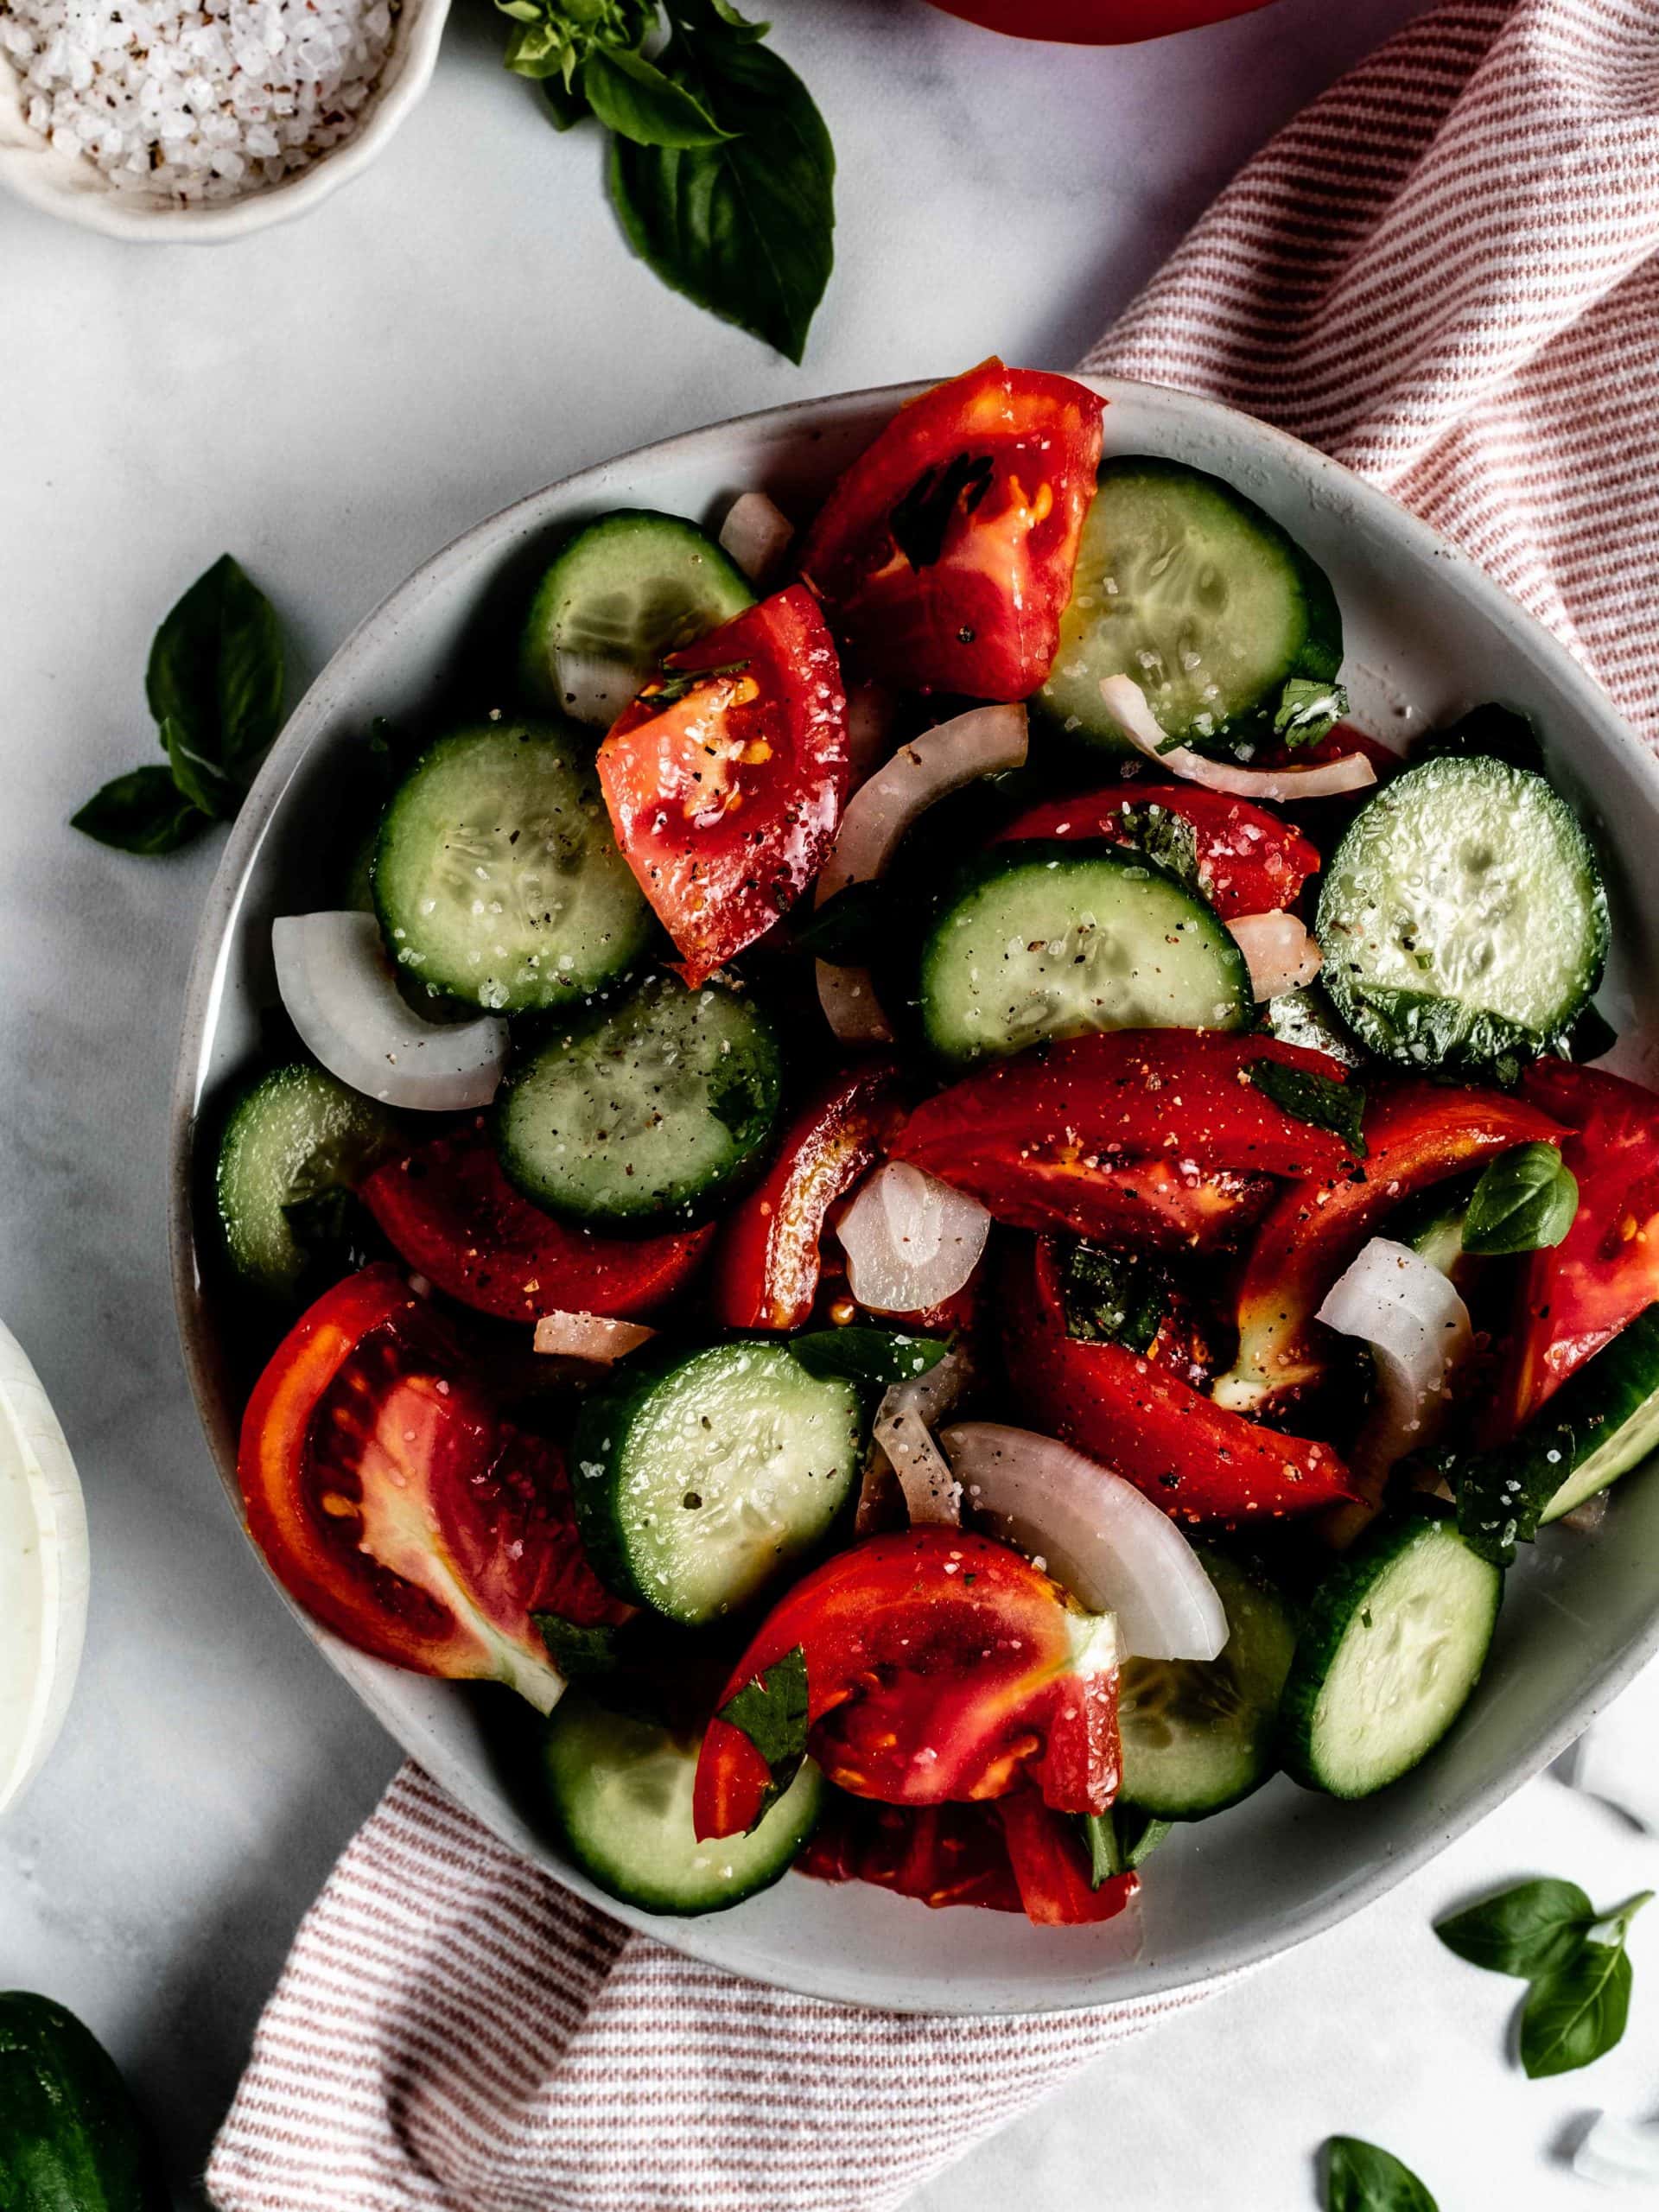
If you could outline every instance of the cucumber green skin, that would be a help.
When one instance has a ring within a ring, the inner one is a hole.
[[[1325,573],[1267,512],[1221,478],[1161,456],[1120,455],[1103,462],[1096,476],[1096,496],[1116,476],[1135,474],[1175,481],[1185,480],[1224,499],[1262,537],[1270,551],[1286,559],[1302,615],[1299,645],[1251,706],[1239,710],[1207,734],[1184,733],[1184,741],[1194,750],[1212,751],[1268,738],[1284,683],[1298,678],[1333,684],[1340,671],[1344,651],[1342,613]],[[1136,758],[1142,757],[1101,701],[1077,700],[1069,710],[1059,707],[1047,683],[1028,702],[1033,715],[1051,731],[1090,750]],[[1073,590],[1099,589],[1099,580],[1084,569],[1081,557]],[[1070,648],[1062,616],[1062,639],[1056,663]]]
[[[682,603],[678,617],[633,642],[639,658],[627,658],[643,677],[654,671],[667,653],[682,649],[755,603],[748,581],[720,546],[687,519],[648,510],[615,510],[582,528],[565,541],[545,572],[532,600],[519,648],[520,681],[526,699],[544,709],[563,709],[555,658],[560,650],[592,653],[597,649],[581,637],[582,605],[593,591],[633,568],[642,576],[659,575]]]
[[[168,2212],[170,2202],[149,2137],[115,2063],[89,2031],[63,2007],[29,1992],[0,1993],[0,2205],[5,2212]]]
[[[961,868],[933,919],[920,953],[918,990],[924,1034],[931,1051],[948,1065],[969,1066],[1040,1041],[1033,1035],[1004,1046],[963,1046],[957,1039],[944,1001],[957,980],[952,970],[957,916],[988,887],[1011,877],[1050,875],[1056,888],[1056,921],[1070,925],[1087,897],[1081,887],[1098,869],[1128,880],[1138,879],[1169,894],[1214,957],[1214,1006],[1226,1014],[1203,1026],[1231,1030],[1246,1029],[1254,1019],[1254,1001],[1247,963],[1234,938],[1206,903],[1158,864],[1138,854],[1104,842],[1028,840],[993,849]],[[1076,1033],[1096,1025],[1077,1023],[1040,1032],[1040,1040]]]
[[[1276,1769],[1278,1709],[1296,1643],[1296,1623],[1278,1592],[1222,1554],[1200,1548],[1199,1560],[1223,1600],[1230,1630],[1228,1644],[1218,1660],[1206,1663],[1129,1661],[1119,1670],[1122,1777],[1118,1800],[1163,1821],[1198,1820],[1225,1810],[1260,1788]],[[1172,1747],[1151,1747],[1136,1739],[1129,1669],[1154,1668],[1187,1677],[1218,1678],[1240,1705],[1239,1723],[1189,1726]]]
[[[1286,1772],[1304,1787],[1328,1795],[1358,1800],[1400,1779],[1439,1745],[1459,1717],[1478,1683],[1496,1626],[1503,1591],[1503,1571],[1485,1563],[1488,1605],[1484,1618],[1471,1618],[1466,1659],[1467,1682],[1463,1699],[1447,1715],[1439,1732],[1402,1764],[1390,1763],[1359,1788],[1336,1784],[1323,1756],[1318,1718],[1319,1699],[1344,1640],[1384,1577],[1412,1547],[1428,1542],[1458,1544],[1469,1550],[1448,1513],[1429,1511],[1427,1500],[1409,1517],[1378,1525],[1334,1568],[1315,1592],[1303,1618],[1280,1712],[1280,1761]]]
[[[687,1799],[700,1748],[647,1721],[614,1714],[574,1690],[567,1694],[550,1719],[541,1765],[543,1798],[559,1841],[589,1877],[610,1896],[648,1911],[678,1917],[698,1916],[728,1908],[775,1884],[786,1872],[817,1825],[827,1795],[820,1771],[806,1760],[789,1788],[750,1834],[696,1845],[687,1805],[683,1834],[677,1821],[626,1833],[597,1833],[589,1814],[608,1762],[626,1763],[629,1756],[677,1753],[685,1761]],[[709,1867],[734,1869],[728,1879]]]
[[[293,1063],[270,1071],[241,1093],[226,1121],[215,1166],[216,1209],[224,1249],[239,1278],[265,1296],[279,1299],[290,1295],[305,1273],[307,1256],[280,1222],[280,1208],[289,1201],[340,1184],[352,1188],[402,1142],[398,1124],[387,1110],[308,1063]],[[287,1182],[281,1191],[270,1187],[277,1163],[261,1157],[261,1148],[276,1142],[280,1121],[290,1120],[289,1139],[309,1118],[313,1126],[312,1148],[281,1163]]]

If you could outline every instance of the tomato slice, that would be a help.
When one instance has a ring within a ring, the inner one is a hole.
[[[504,1680],[545,1711],[563,1688],[531,1616],[550,1611],[585,1625],[624,1619],[628,1612],[600,1586],[580,1548],[563,1464],[552,1446],[506,1425],[467,1377],[465,1360],[425,1301],[416,1298],[396,1268],[376,1264],[334,1286],[305,1313],[272,1357],[249,1402],[242,1427],[238,1467],[250,1531],[290,1596],[357,1649],[427,1675]]]
[[[948,1804],[903,1808],[837,1797],[795,1864],[796,1871],[829,1881],[861,1880],[937,1908],[965,1904],[1014,1913],[1021,1910],[1021,1900],[995,1804]]]
[[[1527,1101],[1566,1128],[1561,1156],[1578,1180],[1580,1206],[1562,1243],[1529,1255],[1521,1285],[1518,1322],[1507,1369],[1485,1425],[1489,1441],[1497,1441],[1529,1420],[1568,1376],[1659,1297],[1659,1095],[1612,1074],[1548,1059],[1529,1070],[1521,1088]]]
[[[795,585],[742,613],[666,661],[666,671],[626,709],[598,749],[598,773],[618,842],[648,899],[682,955],[678,971],[693,988],[772,927],[819,873],[832,845],[849,784],[846,700],[834,645],[813,595]]]
[[[1035,1424],[1133,1482],[1174,1519],[1236,1522],[1312,1511],[1352,1495],[1349,1473],[1339,1456],[1325,1443],[1281,1433],[1214,1403],[1184,1378],[1185,1362],[1179,1334],[1156,1359],[1114,1342],[1077,1339],[1069,1335],[1057,1255],[1043,1242],[1010,1256],[1005,1283],[1004,1353],[1010,1382]]]
[[[724,1325],[740,1330],[798,1330],[810,1316],[822,1275],[821,1239],[828,1211],[879,1159],[883,1138],[899,1112],[901,1092],[897,1073],[890,1064],[877,1064],[835,1079],[798,1117],[785,1135],[778,1156],[764,1180],[731,1211],[721,1231],[714,1281],[714,1316]]]
[[[1022,1907],[1032,1922],[1046,1925],[1096,1924],[1118,1916],[1132,1900],[1139,1888],[1139,1878],[1132,1871],[1107,1879],[1091,1888],[1087,1859],[1075,1821],[1050,1810],[1034,1791],[1020,1790],[997,1801],[995,1808]]]
[[[840,480],[813,526],[802,556],[802,572],[824,596],[836,632],[851,645],[866,671],[905,689],[939,690],[988,700],[1020,700],[1040,687],[1053,660],[1100,454],[1103,401],[1065,376],[1008,368],[995,358],[906,405]]]
[[[499,1319],[532,1322],[544,1313],[572,1310],[613,1317],[632,1317],[652,1311],[684,1286],[699,1265],[716,1232],[714,1225],[637,1240],[606,1236],[556,1222],[509,1184],[486,1134],[475,1128],[433,1140],[377,1170],[360,1185],[360,1195],[387,1240],[409,1265],[459,1302]]]
[[[1321,865],[1319,849],[1300,831],[1263,806],[1196,786],[1120,785],[1077,797],[1046,800],[1028,810],[997,834],[994,842],[1034,839],[1053,840],[1103,839],[1136,845],[1141,839],[1125,827],[1126,813],[1138,825],[1153,807],[1192,830],[1200,887],[1223,919],[1288,907]]]
[[[1110,1622],[1080,1611],[1054,1581],[1003,1544],[957,1530],[930,1527],[872,1537],[830,1560],[794,1586],[766,1618],[726,1687],[721,1705],[798,1646],[805,1656],[811,1751],[830,1780],[853,1795],[909,1806],[995,1797],[1028,1780],[1059,1810],[1104,1810],[1117,1789],[1116,1653]],[[747,1735],[717,1716],[707,1729],[696,1780],[693,1817],[699,1838],[730,1834],[752,1826],[764,1801],[769,1770]]]

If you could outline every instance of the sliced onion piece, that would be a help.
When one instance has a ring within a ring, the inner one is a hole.
[[[773,574],[795,535],[794,527],[768,496],[756,490],[741,493],[728,511],[719,534],[719,544],[753,583],[760,586]]]
[[[1255,1001],[1262,1002],[1313,982],[1322,963],[1319,949],[1302,922],[1292,913],[1276,911],[1237,918],[1227,925],[1246,958]]]
[[[1001,704],[978,708],[931,728],[903,746],[849,801],[830,857],[818,880],[814,904],[821,906],[850,882],[876,880],[885,871],[903,837],[920,815],[944,797],[988,773],[1024,764],[1029,739],[1025,706]]]
[[[498,1089],[508,1057],[508,1026],[493,1014],[453,1026],[425,1022],[409,1007],[400,993],[374,916],[355,912],[331,912],[279,918],[272,925],[272,943],[281,999],[302,1039],[324,1067],[350,1087],[394,1107],[435,1111],[461,1110],[486,1105]]]
[[[1270,802],[1288,803],[1362,789],[1376,782],[1376,769],[1363,753],[1352,753],[1337,760],[1308,766],[1255,770],[1211,758],[1183,747],[1166,749],[1168,739],[1155,719],[1139,685],[1127,675],[1103,677],[1099,686],[1102,698],[1125,736],[1164,770],[1214,791]]]
[[[925,1421],[912,1405],[894,1402],[904,1385],[887,1392],[874,1423],[874,1437],[897,1476],[912,1525],[961,1526],[962,1489]]]
[[[906,1162],[891,1161],[867,1178],[840,1221],[836,1232],[847,1256],[849,1287],[856,1303],[874,1313],[909,1314],[942,1304],[966,1284],[984,1250],[990,1224],[990,1214],[975,1199]]]
[[[609,658],[560,652],[555,656],[556,674],[563,711],[579,721],[608,730],[650,677],[650,671],[636,670],[624,663]]]
[[[893,1028],[880,1002],[870,971],[863,966],[838,965],[819,959],[814,963],[819,1004],[836,1040],[849,1046],[887,1044],[893,1040]]]
[[[1328,1327],[1370,1344],[1376,1363],[1377,1400],[1372,1421],[1353,1456],[1352,1470],[1370,1493],[1397,1460],[1428,1440],[1440,1410],[1449,1373],[1471,1349],[1471,1333],[1469,1311],[1448,1278],[1421,1255],[1391,1239],[1371,1239],[1328,1293],[1316,1317]]]
[[[965,1338],[959,1338],[942,1358],[924,1374],[892,1385],[884,1395],[874,1425],[877,1449],[870,1454],[858,1503],[855,1529],[861,1535],[892,1524],[891,1506],[896,1484],[903,1484],[906,1503],[913,1522],[918,1516],[910,1488],[884,1433],[904,1420],[905,1426],[898,1430],[900,1443],[913,1433],[911,1423],[918,1426],[931,1452],[938,1453],[930,1431],[953,1408],[973,1377],[974,1363]],[[943,1459],[937,1467],[931,1464],[925,1506],[946,1510],[947,1491],[937,1480],[942,1465],[950,1495],[948,1501],[951,1525],[960,1525],[961,1493]]]
[[[557,1311],[542,1315],[536,1323],[533,1347],[536,1353],[574,1358],[603,1365],[610,1365],[653,1338],[657,1331],[646,1325],[623,1319],[601,1316],[584,1312]]]
[[[1635,2123],[1605,2111],[1599,2113],[1574,2153],[1572,2169],[1578,2177],[1610,2186],[1640,2184],[1659,2185],[1659,2122]]]
[[[1229,1630],[1221,1600],[1187,1539],[1169,1516],[1128,1481],[1052,1439],[1026,1430],[991,1423],[965,1422],[945,1430],[940,1440],[969,1505],[1004,1539],[1029,1554],[1091,1611],[1114,1613],[1125,1655],[1166,1660],[1214,1660],[1225,1645]]]

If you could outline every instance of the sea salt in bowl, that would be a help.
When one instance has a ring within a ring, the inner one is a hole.
[[[25,79],[29,60],[13,53],[8,38],[23,17],[0,0],[0,183],[32,204],[74,223],[122,238],[205,244],[232,238],[302,214],[361,170],[384,146],[423,94],[432,75],[450,0],[324,0],[320,18],[326,22],[331,9],[368,16],[377,6],[391,14],[385,54],[348,127],[275,182],[265,178],[270,138],[261,135],[249,147],[247,124],[240,123],[224,147],[229,175],[216,177],[212,197],[185,198],[160,182],[120,183],[89,154],[64,151],[29,119],[35,91]],[[234,0],[243,32],[274,22],[280,0]],[[219,0],[212,16],[195,2],[187,20],[194,30],[231,27],[230,0]],[[176,68],[157,94],[162,112],[174,112],[188,96],[189,75]],[[110,13],[103,0],[65,0],[82,22]],[[182,12],[188,0],[143,0],[143,9]],[[264,118],[266,130],[283,118]]]

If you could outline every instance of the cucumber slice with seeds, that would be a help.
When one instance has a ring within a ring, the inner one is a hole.
[[[825,1536],[860,1473],[863,1424],[858,1389],[847,1378],[815,1376],[777,1344],[744,1341],[695,1352],[615,1393],[588,1401],[571,1446],[575,1501],[583,1541],[601,1578],[616,1592],[687,1626],[705,1624],[745,1605]]]
[[[654,934],[651,911],[614,840],[585,743],[571,724],[518,719],[488,722],[459,731],[431,746],[397,788],[382,819],[373,864],[373,898],[388,947],[402,970],[432,993],[508,1014],[576,1004],[616,982],[639,962]]]
[[[217,1160],[215,1179],[217,1209],[226,1249],[236,1273],[256,1289],[274,1297],[286,1297],[299,1287],[308,1257],[290,1229],[285,1209],[334,1190],[353,1188],[401,1143],[397,1123],[383,1107],[309,1064],[297,1063],[277,1068],[257,1082],[238,1102],[226,1122]]]
[[[1128,455],[1104,463],[1084,528],[1071,601],[1063,618],[1055,663],[1034,703],[1049,721],[1083,741],[1114,751],[1133,751],[1100,696],[1102,679],[1126,674],[1139,684],[1157,721],[1173,741],[1203,747],[1227,736],[1262,734],[1268,726],[1287,680],[1334,683],[1343,658],[1340,613],[1325,575],[1266,512],[1219,479],[1174,461]]]
[[[928,1041],[940,1058],[957,1066],[1017,1052],[1046,1039],[1123,1027],[1244,1028],[1253,1020],[1254,1004],[1246,964],[1234,938],[1208,905],[1166,871],[1139,855],[1104,843],[1029,841],[995,849],[969,868],[926,938],[919,965],[922,1020]]]
[[[1364,1797],[1399,1779],[1423,1759],[1449,1731],[1476,1688],[1490,1648],[1503,1586],[1502,1571],[1477,1555],[1450,1519],[1424,1516],[1381,1529],[1362,1543],[1317,1591],[1300,1637],[1281,1709],[1281,1754],[1286,1769],[1303,1785],[1345,1799]]]
[[[1321,979],[1342,1019],[1372,1052],[1408,1065],[1482,1065],[1511,1051],[1534,1055],[1559,1043],[1599,982],[1610,938],[1607,902],[1593,849],[1570,808],[1541,777],[1490,756],[1438,757],[1394,779],[1369,800],[1346,831],[1324,880],[1315,926],[1323,959]]]

